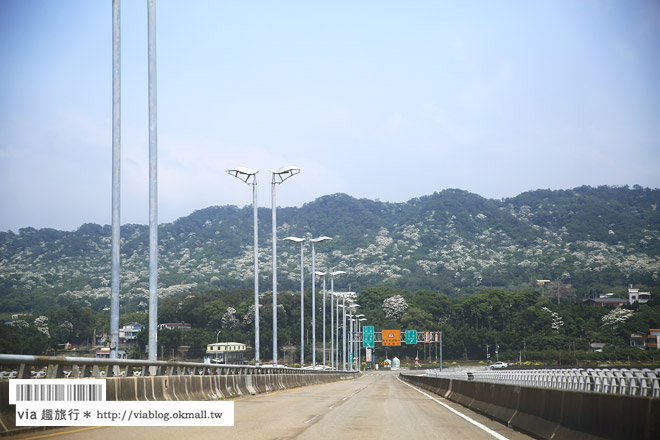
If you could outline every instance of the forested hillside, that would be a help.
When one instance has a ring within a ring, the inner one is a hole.
[[[453,297],[469,296],[483,289],[499,288],[509,291],[535,289],[537,278],[568,284],[578,299],[594,293],[623,292],[628,284],[653,287],[658,284],[660,271],[660,190],[635,187],[585,187],[559,191],[543,190],[531,191],[510,199],[490,200],[461,190],[451,189],[398,204],[354,198],[343,194],[324,196],[299,208],[278,208],[278,237],[328,235],[334,239],[316,246],[317,269],[345,270],[348,274],[337,280],[339,290],[357,290],[367,286],[383,286],[410,291],[427,290]],[[55,305],[64,306],[74,302],[100,311],[109,305],[110,283],[110,227],[87,224],[72,232],[28,228],[0,233],[0,312],[43,311]],[[221,206],[205,208],[159,228],[159,293],[162,298],[191,291],[250,289],[253,283],[252,207]],[[121,290],[123,311],[138,311],[146,309],[148,293],[148,227],[125,224],[122,228]],[[278,289],[294,291],[299,288],[299,247],[282,241],[278,245]],[[262,292],[269,291],[272,281],[270,209],[259,208],[260,273]],[[311,251],[305,254],[307,274],[311,269]]]

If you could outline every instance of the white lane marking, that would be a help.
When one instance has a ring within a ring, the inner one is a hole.
[[[333,409],[335,405],[333,405],[329,407],[329,409]]]
[[[314,416],[308,420],[304,422],[306,423],[304,424],[307,424],[311,422],[317,418],[319,416],[317,415]]]
[[[397,377],[400,382],[410,387],[416,391],[427,397],[460,417],[476,426],[491,435],[500,440],[509,440],[508,438],[494,431],[477,421],[458,411],[446,404],[438,400],[432,396],[409,384],[403,381]]]
[[[341,400],[343,401],[347,400],[348,397],[345,397]]]

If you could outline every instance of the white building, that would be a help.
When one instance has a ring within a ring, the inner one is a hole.
[[[206,352],[208,358],[213,362],[227,364],[241,364],[245,363],[246,345],[238,342],[223,342],[219,343],[208,344]]]
[[[650,292],[640,292],[639,289],[635,289],[631,283],[628,289],[629,300],[629,304],[632,304],[637,301],[641,304],[645,304],[649,301],[651,296]]]
[[[145,326],[141,324],[135,322],[131,323],[125,325],[119,329],[119,338],[121,342],[128,343],[135,343],[137,340],[137,336],[142,330]]]

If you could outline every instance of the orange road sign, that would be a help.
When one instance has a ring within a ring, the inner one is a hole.
[[[392,330],[382,329],[382,346],[401,346],[401,335],[400,330]]]

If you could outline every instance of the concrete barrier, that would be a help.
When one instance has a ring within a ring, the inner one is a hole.
[[[402,375],[402,379],[424,389],[454,401],[536,438],[549,439],[641,439],[649,440],[657,438],[660,431],[660,399],[644,397],[529,387],[419,376]]]
[[[314,374],[309,372],[301,373],[290,371],[281,372],[273,371],[261,371],[257,373],[197,376],[191,375],[110,377],[106,379],[106,401],[167,401],[227,399],[244,395],[251,395],[304,386],[356,378],[358,374],[342,373]],[[9,405],[9,380],[0,380],[0,434],[19,433],[24,428],[17,428],[15,422],[15,405]],[[25,430],[35,431],[35,427],[26,427]]]

